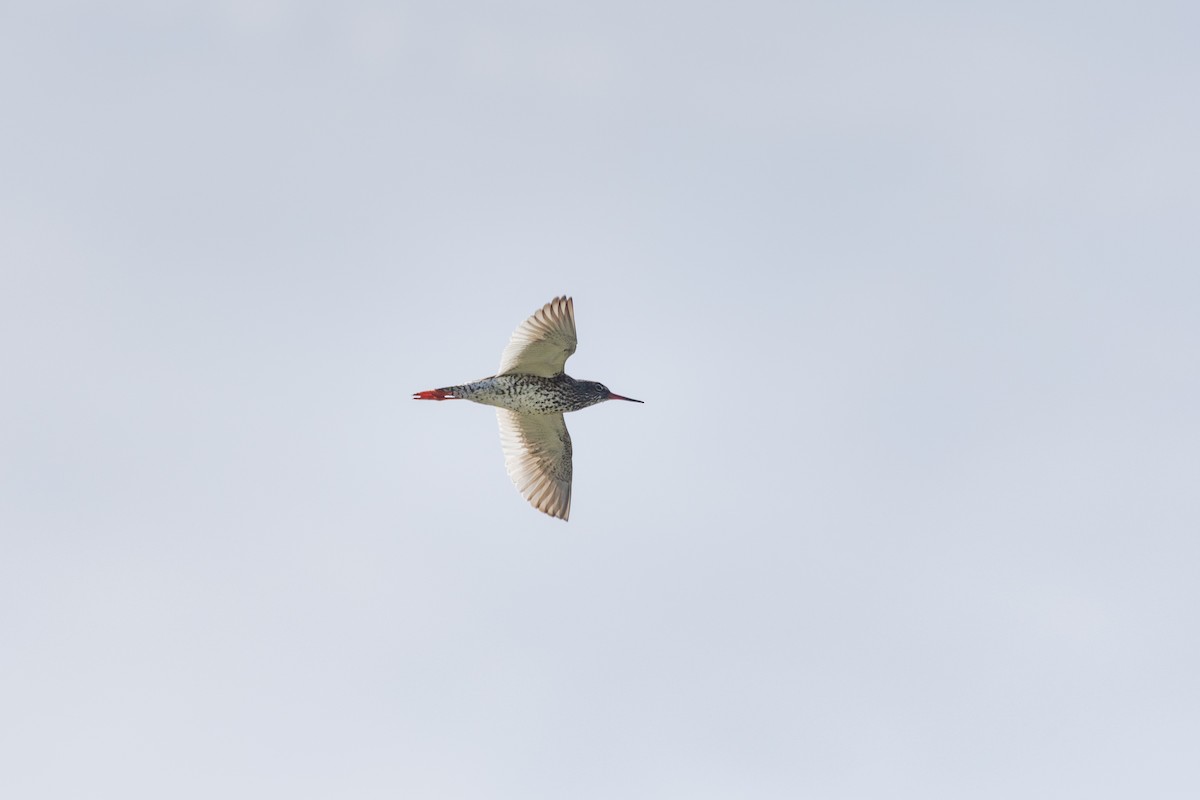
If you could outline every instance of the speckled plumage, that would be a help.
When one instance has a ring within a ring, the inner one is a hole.
[[[576,411],[607,399],[610,392],[600,383],[573,379],[564,373],[550,378],[532,375],[518,374],[501,375],[485,378],[468,384],[443,388],[435,391],[447,393],[457,399],[467,399],[475,402],[529,414],[549,414]]]
[[[575,380],[563,372],[566,359],[576,350],[576,335],[572,298],[563,297],[552,300],[518,327],[503,354],[498,374],[466,384],[415,393],[414,399],[435,400],[462,399],[497,407],[503,448],[509,475],[529,502],[544,513],[566,520],[570,510],[573,446],[562,415],[611,399],[643,402],[614,394],[599,382]]]

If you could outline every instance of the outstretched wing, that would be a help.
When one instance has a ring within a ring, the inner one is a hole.
[[[501,440],[508,474],[523,496],[537,509],[551,516],[567,520],[570,508],[572,472],[572,444],[562,414],[526,414],[497,408]]]
[[[531,316],[516,329],[503,353],[498,375],[515,374],[527,374],[550,378],[563,373],[566,359],[575,351],[577,342],[572,297],[557,297]]]

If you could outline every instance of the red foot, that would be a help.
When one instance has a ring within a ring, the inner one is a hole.
[[[461,399],[452,393],[442,389],[424,391],[415,393],[412,399],[425,400],[438,400]]]

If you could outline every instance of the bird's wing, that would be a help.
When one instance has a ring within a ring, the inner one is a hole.
[[[498,375],[515,374],[527,374],[550,378],[563,373],[566,359],[576,350],[577,341],[572,299],[568,297],[558,297],[548,303],[517,327],[503,353]]]
[[[572,444],[562,414],[526,414],[499,408],[498,413],[501,440],[508,474],[522,495],[537,509],[551,516],[567,520],[570,508],[572,472]]]

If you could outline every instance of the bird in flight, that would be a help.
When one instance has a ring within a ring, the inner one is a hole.
[[[466,399],[483,404],[496,406],[507,472],[522,495],[538,510],[566,521],[570,510],[572,478],[572,443],[562,415],[608,400],[642,401],[618,395],[599,382],[575,380],[564,373],[565,361],[575,352],[577,341],[572,298],[558,296],[517,327],[503,353],[498,374],[471,383],[414,393],[414,400]]]

